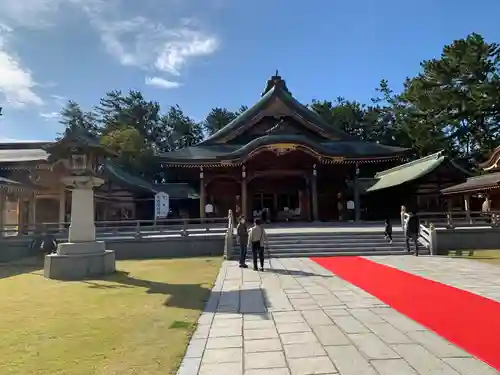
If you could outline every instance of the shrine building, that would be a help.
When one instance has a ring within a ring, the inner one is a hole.
[[[205,207],[208,202],[214,206],[217,216],[226,216],[230,208],[237,216],[241,215],[250,218],[266,207],[272,221],[294,220],[307,221],[333,221],[346,219],[348,201],[354,202],[356,220],[360,218],[361,210],[359,176],[371,177],[378,171],[392,166],[402,157],[408,149],[361,141],[349,135],[334,125],[326,123],[318,114],[297,101],[288,89],[284,80],[276,73],[268,82],[260,100],[224,127],[198,145],[159,155],[163,168],[168,169],[169,181],[188,182],[193,186],[199,186],[199,212],[190,212],[190,216],[205,217]]]

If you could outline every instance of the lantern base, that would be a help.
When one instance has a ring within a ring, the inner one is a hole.
[[[58,246],[57,253],[46,255],[44,265],[44,276],[47,278],[61,280],[81,280],[90,277],[98,277],[110,274],[116,272],[115,252],[110,250],[105,250],[104,242],[87,242],[83,243],[63,243]]]

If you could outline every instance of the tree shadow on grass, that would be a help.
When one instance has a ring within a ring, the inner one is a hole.
[[[167,296],[163,304],[166,307],[175,307],[193,310],[202,310],[209,297],[211,290],[199,284],[172,284],[141,279],[130,276],[130,272],[118,271],[113,274],[100,279],[84,280],[83,282],[89,285],[90,288],[101,289],[136,288],[145,288],[147,294],[161,294]],[[100,281],[112,282],[114,285],[100,283]]]
[[[9,262],[0,263],[0,279],[12,277],[19,275],[28,273],[32,273],[36,271],[42,271],[44,264],[44,257],[31,257]]]

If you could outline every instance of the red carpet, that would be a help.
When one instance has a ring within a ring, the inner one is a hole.
[[[497,370],[500,370],[500,303],[487,298],[415,275],[359,257],[331,257],[329,258],[310,258],[315,262],[345,280],[361,288],[401,313],[433,331],[464,350],[485,362]]]

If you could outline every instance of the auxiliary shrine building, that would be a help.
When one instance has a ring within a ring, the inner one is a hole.
[[[406,149],[379,144],[360,141],[323,120],[318,114],[297,101],[292,95],[283,79],[277,74],[269,80],[259,101],[227,125],[198,145],[160,155],[161,161],[173,180],[199,186],[199,212],[190,212],[190,216],[205,217],[205,206],[209,203],[214,206],[217,216],[226,216],[230,208],[237,216],[244,215],[249,219],[265,208],[271,221],[295,220],[306,221],[330,221],[347,219],[347,201],[354,201],[355,215],[358,220],[361,214],[360,196],[362,188],[358,177],[365,175],[370,177],[380,170],[394,165],[394,161],[403,157]]]

